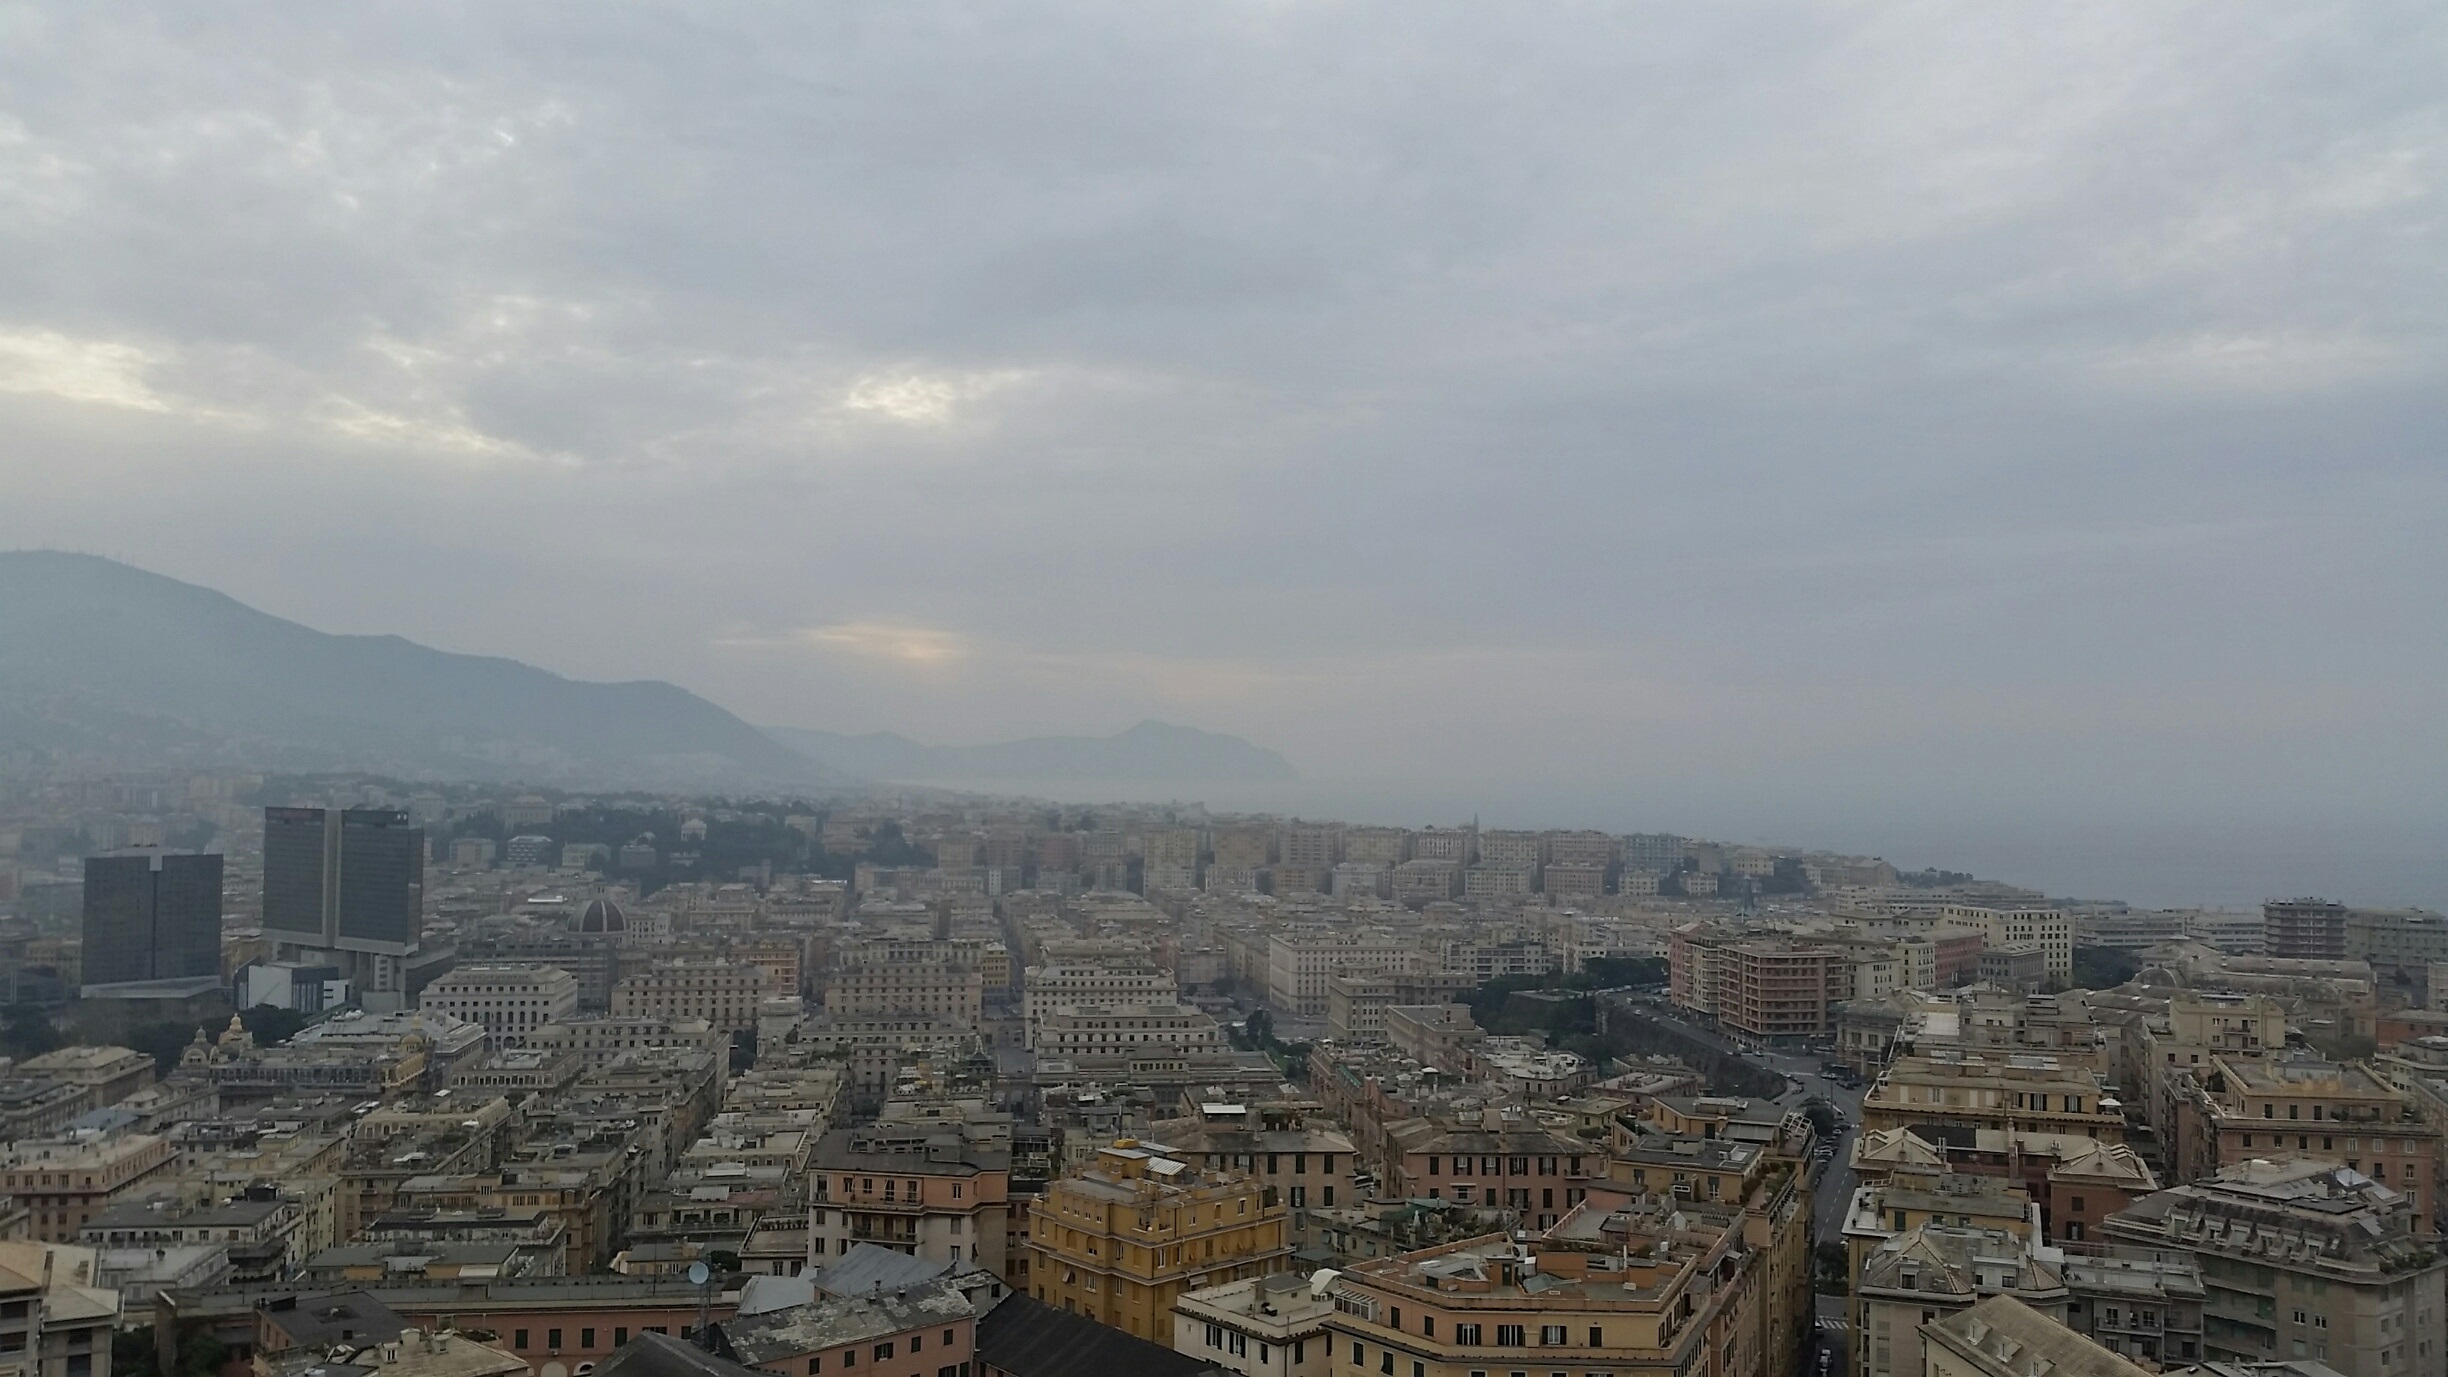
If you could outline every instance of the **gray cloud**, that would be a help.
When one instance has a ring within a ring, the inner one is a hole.
[[[1116,727],[1150,712],[1253,735],[1373,799],[1573,800],[1599,823],[1831,830],[1891,850],[2092,820],[2279,829],[2313,818],[2429,838],[2442,823],[2442,424],[2446,21],[2434,6],[1519,8],[1276,3],[1214,6],[560,7],[7,7],[0,37],[0,540],[99,548],[331,629],[388,630],[585,674],[672,677],[759,719],[960,739]],[[2448,877],[2427,871],[2376,897],[2448,899]]]

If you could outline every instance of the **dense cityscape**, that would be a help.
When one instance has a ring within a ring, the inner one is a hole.
[[[2448,6],[2416,4],[1505,4],[1348,0],[189,4],[0,0],[0,1377],[2448,1377],[2448,132]]]
[[[1380,826],[886,789],[799,800],[602,795],[221,771],[176,778],[29,776],[0,799],[0,960],[7,996],[0,1262],[50,1377],[374,1368],[562,1377],[703,1363],[793,1377],[839,1370],[1050,1377],[1092,1361],[1175,1375],[1479,1374],[1560,1363],[1606,1377],[1793,1369],[1884,1377],[2047,1352],[2053,1371],[2294,1361],[2350,1377],[2437,1371],[2447,1273],[2438,1190],[2448,1136],[2448,918],[2290,898],[2249,913],[2069,902],[1970,875],[1664,834]]]

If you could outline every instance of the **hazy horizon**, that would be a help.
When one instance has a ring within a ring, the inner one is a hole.
[[[668,679],[754,722],[959,744],[1114,732],[1147,717],[1240,736],[1290,758],[1311,796],[1419,818],[1432,806],[1860,850],[2137,902],[2251,902],[2278,892],[2448,907],[2448,607],[2448,192],[2448,14],[2434,5],[1503,10],[1438,4],[908,5],[871,10],[601,6],[10,10],[0,62],[0,545],[105,553],[330,632],[386,633],[593,680]]]

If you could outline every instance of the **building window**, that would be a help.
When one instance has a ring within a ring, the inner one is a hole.
[[[1545,1346],[1561,1346],[1567,1342],[1567,1327],[1561,1325],[1541,1326],[1540,1345]]]
[[[1475,1346],[1481,1343],[1481,1325],[1475,1321],[1466,1323],[1457,1323],[1455,1327],[1455,1341],[1458,1345]]]
[[[523,1328],[514,1330],[513,1338],[513,1349],[523,1351],[529,1347],[530,1337],[530,1331]]]
[[[821,1371],[821,1355],[809,1357],[806,1369],[809,1377],[814,1377]]]
[[[563,1331],[558,1327],[547,1329],[547,1345],[548,1349],[557,1351],[562,1347]]]
[[[1596,1325],[1591,1325],[1588,1331],[1588,1345],[1593,1348],[1604,1348],[1603,1327]]]
[[[1518,1347],[1524,1345],[1524,1326],[1517,1324],[1498,1324],[1496,1332],[1496,1345],[1503,1347]]]
[[[624,1326],[616,1326],[613,1330],[613,1345],[617,1347],[624,1346],[628,1341],[629,1330]]]
[[[590,1350],[595,1347],[595,1340],[596,1330],[590,1326],[581,1329],[580,1348]]]

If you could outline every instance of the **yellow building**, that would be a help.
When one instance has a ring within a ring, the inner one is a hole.
[[[1170,1341],[1174,1303],[1189,1291],[1288,1268],[1292,1249],[1286,1206],[1268,1202],[1262,1179],[1236,1172],[1200,1170],[1159,1146],[1126,1139],[1101,1150],[1076,1173],[1053,1183],[1031,1208],[1028,1245],[1030,1284],[1037,1299],[1159,1343]]]

